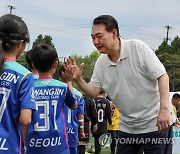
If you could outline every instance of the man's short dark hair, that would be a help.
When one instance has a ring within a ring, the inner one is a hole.
[[[101,15],[97,17],[93,20],[93,25],[102,24],[104,24],[106,29],[106,31],[111,32],[112,32],[113,29],[116,29],[117,31],[117,36],[119,39],[119,30],[118,23],[116,19],[110,15]]]

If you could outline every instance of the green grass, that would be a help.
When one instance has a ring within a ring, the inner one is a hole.
[[[101,153],[104,154],[110,154],[111,152],[110,153],[110,148],[108,147],[109,148],[105,148],[101,150]],[[89,151],[87,152],[93,154],[95,152],[91,152]]]
[[[110,148],[104,148],[106,149],[102,149],[101,152],[103,154],[110,154],[111,152],[110,153]]]
[[[104,146],[101,150],[101,153],[104,154],[110,154],[111,152],[110,151],[110,147],[106,147],[105,149]],[[94,147],[94,138],[92,137],[90,137],[90,141],[92,146]],[[92,152],[92,154],[93,154],[93,153]]]

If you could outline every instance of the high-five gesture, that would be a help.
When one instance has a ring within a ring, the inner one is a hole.
[[[59,73],[62,73],[60,74],[62,79],[63,79],[63,81],[67,83],[68,82],[72,82],[73,78],[73,67],[72,69],[71,65],[68,65],[65,61],[65,64],[63,64],[64,68],[63,66],[63,71]]]
[[[84,63],[83,63],[79,66],[78,66],[73,58],[70,58],[69,60],[68,58],[64,64],[65,68],[65,73],[66,71],[68,75],[73,75],[73,78],[75,81],[81,78],[79,77],[82,77],[82,73],[84,65]]]
[[[80,89],[90,97],[92,98],[96,97],[99,93],[100,92],[100,88],[92,86],[88,84],[83,80],[82,75],[84,64],[85,63],[80,64],[80,66],[77,65],[74,59],[70,58],[66,60],[64,64],[65,70],[63,76],[64,78],[67,75],[69,77],[71,76],[74,81],[76,82]]]

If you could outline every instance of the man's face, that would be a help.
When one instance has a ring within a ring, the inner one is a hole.
[[[111,49],[113,44],[113,32],[107,32],[105,28],[105,25],[101,24],[96,24],[98,25],[94,25],[92,28],[92,32],[91,34],[92,40],[94,45],[100,53],[107,54],[108,54],[108,51],[109,53]]]

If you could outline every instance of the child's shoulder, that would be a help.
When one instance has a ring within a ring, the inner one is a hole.
[[[45,86],[52,87],[61,87],[66,88],[67,86],[67,84],[58,80],[54,79],[48,80],[37,79],[35,80],[34,81],[35,87],[47,87]]]
[[[51,81],[51,84],[55,85],[53,86],[58,86],[67,87],[67,84],[63,82],[56,79],[54,79]]]
[[[17,72],[23,75],[30,73],[30,71],[26,68],[20,64],[16,62],[6,62],[4,66],[4,69],[9,69]]]

